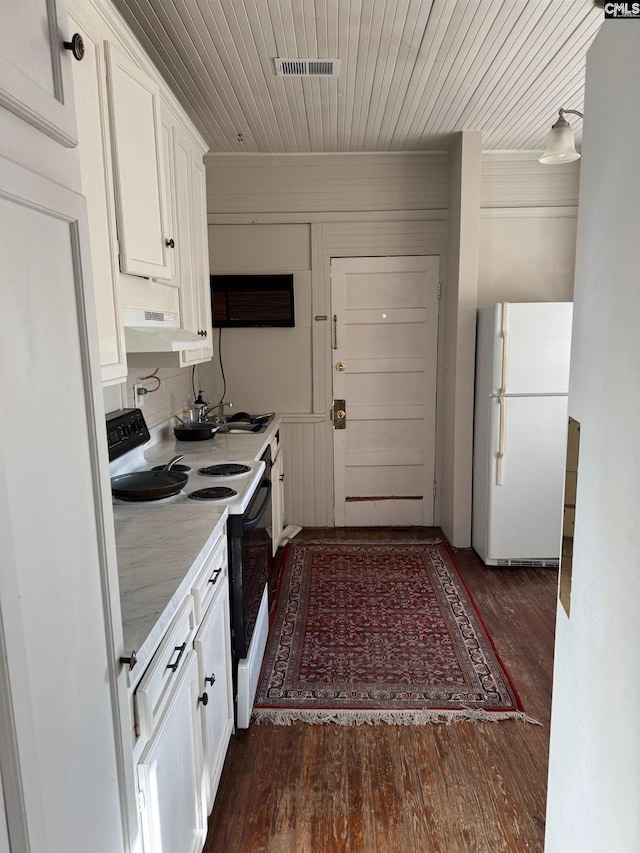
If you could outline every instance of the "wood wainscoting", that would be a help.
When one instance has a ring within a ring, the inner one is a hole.
[[[486,568],[472,550],[456,550],[457,563],[529,714],[542,723],[538,726],[511,720],[493,723],[414,726],[254,725],[232,738],[209,827],[205,853],[285,853],[392,853],[494,853],[498,851],[539,853],[543,850],[557,580],[556,569]],[[418,539],[441,533],[436,528],[304,530],[298,538]]]

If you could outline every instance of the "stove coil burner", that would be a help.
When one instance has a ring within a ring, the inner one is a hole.
[[[250,472],[250,467],[246,465],[237,463],[222,463],[201,468],[198,472],[202,475],[209,476],[223,476],[227,477],[234,476],[238,476]]]
[[[191,470],[190,466],[178,463],[171,466],[171,471],[178,472],[187,472]],[[162,470],[166,467],[163,465],[154,466],[151,470],[156,471]]]
[[[221,500],[234,497],[238,493],[229,487],[210,487],[196,490],[188,494],[188,498],[195,500],[200,500],[204,501],[211,500]]]

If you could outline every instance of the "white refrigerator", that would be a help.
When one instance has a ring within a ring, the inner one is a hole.
[[[475,391],[473,480],[472,546],[487,565],[558,565],[561,546],[564,479],[568,417],[567,410],[572,312],[572,303],[499,303],[478,311]]]

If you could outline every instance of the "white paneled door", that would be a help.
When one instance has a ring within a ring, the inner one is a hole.
[[[0,759],[12,851],[119,851],[124,849],[119,782],[127,773],[114,739],[115,676],[112,645],[118,642],[119,602],[110,601],[114,635],[107,636],[103,619],[106,574],[117,569],[102,509],[110,498],[99,468],[106,463],[103,405],[93,396],[100,383],[89,263],[89,245],[84,197],[0,157],[0,318],[0,400],[5,404],[28,396],[38,403],[39,418],[3,417],[0,422]]]
[[[437,363],[439,256],[412,256],[406,257],[350,258],[331,260],[332,318],[332,363],[334,410],[334,452],[335,526],[376,526],[433,525],[434,513],[436,383]]]

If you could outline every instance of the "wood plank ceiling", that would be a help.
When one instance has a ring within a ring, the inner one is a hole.
[[[324,152],[442,150],[448,146],[451,132],[467,129],[482,131],[484,150],[543,149],[546,135],[560,107],[583,110],[585,54],[604,17],[592,0],[113,0],[140,40],[214,152]],[[339,58],[341,66],[338,78],[284,78],[275,75],[273,59],[278,58]],[[570,116],[578,141],[581,134],[581,120]]]

